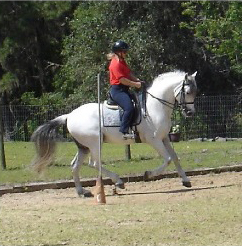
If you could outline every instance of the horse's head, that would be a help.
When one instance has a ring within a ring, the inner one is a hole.
[[[197,87],[195,78],[197,73],[196,71],[195,73],[191,75],[185,74],[185,76],[183,82],[176,87],[174,91],[175,95],[175,97],[180,106],[182,110],[182,114],[186,117],[190,117],[194,115],[195,111],[194,105],[194,101],[197,93]]]

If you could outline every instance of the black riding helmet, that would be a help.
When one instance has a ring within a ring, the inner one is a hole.
[[[116,53],[115,52],[125,51],[129,50],[129,45],[123,41],[121,40],[120,40],[116,42],[115,43],[112,48],[112,52]]]

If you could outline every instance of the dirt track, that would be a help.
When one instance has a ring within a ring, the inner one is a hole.
[[[34,230],[35,226],[40,227],[40,231],[46,230],[37,221],[44,218],[50,224],[54,224],[56,220],[65,221],[65,231],[69,227],[75,227],[75,223],[68,223],[73,216],[68,213],[74,208],[78,207],[81,213],[83,208],[87,210],[87,205],[91,205],[95,204],[94,198],[86,199],[81,199],[77,197],[74,188],[54,190],[47,190],[28,193],[5,194],[1,198],[1,208],[2,214],[1,219],[2,229],[6,233],[1,235],[0,245],[84,245],[105,245],[105,243],[95,244],[89,239],[81,244],[75,244],[75,241],[70,241],[70,232],[68,232],[67,239],[60,242],[60,238],[56,239],[50,239],[51,243],[47,243],[42,233],[40,238],[35,230],[35,240],[40,240],[35,244],[30,243],[32,239],[27,237],[25,242],[21,235],[28,235],[25,230]],[[118,209],[122,206],[127,208],[132,206],[132,204],[139,205],[139,209],[144,208],[148,204],[162,204],[168,208],[161,208],[166,210],[170,207],[169,213],[175,213],[172,207],[181,204],[187,204],[194,201],[204,202],[214,200],[218,201],[220,206],[228,206],[225,204],[220,204],[223,201],[228,204],[231,200],[231,205],[237,202],[237,207],[242,208],[242,172],[230,172],[232,173],[213,174],[191,177],[193,188],[182,188],[180,178],[165,179],[151,182],[127,183],[125,190],[119,190],[119,195],[113,196],[112,186],[105,186],[105,190],[107,205],[103,205],[108,209]],[[227,229],[223,240],[222,233],[216,240],[220,245],[239,245],[236,240],[236,235],[241,235],[242,223],[232,228]],[[131,212],[125,222],[119,223],[111,221],[113,226],[122,228],[127,223],[137,223],[137,227],[141,227],[143,218],[133,221]],[[138,245],[139,235],[136,239],[133,233],[132,243],[128,244],[123,244],[115,240],[113,245]],[[171,244],[162,244],[155,240],[150,245],[194,245],[192,244],[179,244],[178,239],[174,242],[171,239]],[[242,209],[236,211],[233,219],[242,221]],[[103,207],[88,206],[92,212],[96,210],[103,210]],[[203,219],[207,224],[209,219],[199,218],[195,219],[203,222]],[[181,232],[188,237],[192,235],[185,232]],[[32,221],[27,221],[28,216],[32,217]],[[209,245],[200,243],[196,241],[197,245]],[[62,211],[65,207],[69,212]],[[47,230],[54,230],[52,226]],[[166,242],[165,235],[162,242]],[[221,218],[221,223],[225,223]],[[157,216],[157,210],[154,215]],[[91,188],[92,192],[95,187]],[[111,234],[110,238],[115,233]],[[217,233],[213,232],[214,236]],[[52,243],[57,241],[59,243]],[[143,245],[149,245],[144,243]]]
[[[179,178],[164,179],[156,181],[131,183],[126,183],[124,190],[118,190],[118,195],[113,196],[113,186],[105,185],[105,191],[107,204],[111,204],[119,202],[119,198],[123,197],[122,202],[129,203],[130,198],[138,202],[145,201],[147,200],[147,196],[151,199],[157,200],[157,196],[159,196],[159,200],[165,201],[171,199],[169,198],[178,196],[179,199],[184,199],[191,194],[198,196],[208,195],[210,193],[223,191],[223,188],[234,186],[242,186],[242,172],[230,172],[232,173],[212,174],[191,177],[192,188],[186,188],[181,185],[181,179]],[[16,206],[18,207],[27,205],[32,207],[38,205],[38,203],[51,205],[51,203],[56,204],[58,198],[58,203],[63,203],[63,206],[70,201],[85,204],[94,203],[94,198],[86,199],[79,199],[77,196],[74,188],[67,188],[69,189],[47,190],[27,193],[5,194],[1,199],[1,207],[7,206],[11,205],[12,209]],[[90,190],[94,193],[96,188],[91,186]]]

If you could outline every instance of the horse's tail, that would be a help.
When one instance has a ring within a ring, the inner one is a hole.
[[[32,133],[31,139],[35,144],[37,155],[35,159],[32,164],[33,168],[38,172],[40,172],[48,165],[52,162],[53,158],[53,154],[55,153],[56,145],[57,132],[58,128],[62,125],[65,125],[67,120],[68,114],[66,114],[58,117],[38,127],[33,134]]]

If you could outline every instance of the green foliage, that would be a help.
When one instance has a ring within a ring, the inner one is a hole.
[[[223,8],[221,8],[221,3],[215,3],[217,4],[207,2],[203,4],[205,5],[207,10],[208,8],[210,11],[208,15],[204,10],[200,12],[200,15],[204,17],[202,21],[197,24],[196,31],[196,36],[201,39],[205,43],[206,47],[212,51],[212,52],[221,56],[228,56],[232,64],[237,63],[240,59],[241,47],[241,42],[240,42],[242,22],[241,21],[242,5],[237,2],[233,2],[226,6],[223,4]],[[221,10],[223,11],[216,11]]]
[[[11,73],[15,79],[15,84],[9,79],[9,86],[5,78],[5,83],[4,92],[7,92],[8,96],[4,98],[6,102],[13,101],[16,103],[21,98],[22,94],[28,91],[35,91],[35,96],[39,96],[44,92],[52,90],[51,79],[53,74],[59,66],[60,58],[60,41],[65,31],[65,23],[68,20],[62,15],[71,8],[72,4],[68,2],[59,3],[55,2],[2,2],[0,10],[0,64],[0,78],[6,74]],[[11,88],[11,93],[8,89]]]
[[[73,19],[70,23],[71,30],[71,34],[65,38],[64,47],[62,53],[65,59],[64,65],[56,77],[55,84],[55,88],[71,101],[79,101],[80,103],[95,100],[97,87],[96,82],[96,74],[102,73],[102,78],[104,91],[103,95],[105,96],[109,86],[106,70],[108,65],[106,59],[106,54],[110,51],[111,47],[116,40],[122,39],[130,44],[131,49],[127,60],[136,76],[146,81],[150,82],[158,75],[163,72],[176,68],[189,68],[183,61],[183,56],[180,52],[181,48],[187,50],[191,48],[187,37],[185,42],[180,42],[185,38],[181,34],[182,31],[176,23],[183,17],[180,14],[180,3],[148,2],[81,2],[75,12]]]
[[[61,94],[57,92],[58,93],[43,93],[41,97],[39,98],[35,97],[34,92],[25,92],[22,96],[22,103],[26,105],[36,105],[34,106],[41,105],[62,105],[64,102],[63,98]]]
[[[10,93],[14,87],[15,88],[18,87],[19,84],[17,83],[19,82],[15,75],[10,72],[8,72],[3,75],[1,80],[0,81],[0,91],[2,94],[5,90],[5,92],[9,92]]]
[[[241,2],[235,2],[205,1],[200,3],[188,2],[182,3],[185,8],[183,14],[190,17],[190,21],[187,23],[182,23],[183,27],[191,29],[194,31],[194,36],[197,40],[203,46],[205,59],[214,66],[218,73],[225,75],[227,80],[224,86],[219,84],[218,78],[216,82],[223,90],[230,86],[236,91],[235,85],[240,86],[239,80],[241,79],[242,63],[241,55],[242,51],[241,37],[242,23],[242,7]],[[238,79],[233,79],[234,75]]]
[[[131,47],[128,62],[137,77],[150,82],[160,73],[176,69],[180,69],[191,73],[198,69],[201,92],[206,93],[213,93],[226,94],[235,93],[242,75],[241,53],[242,45],[240,40],[242,25],[242,2],[204,1],[177,2],[173,1],[66,1],[61,2],[49,1],[28,1],[22,2],[10,1],[1,3],[0,14],[0,80],[4,103],[59,103],[64,105],[73,103],[78,104],[96,101],[96,76],[100,72],[103,84],[102,99],[104,99],[109,88],[106,56],[115,40],[122,39],[129,43]],[[27,96],[28,92],[32,96]]]
[[[76,10],[73,19],[70,23],[71,29],[71,33],[64,41],[64,47],[62,54],[64,57],[65,63],[60,72],[56,77],[55,86],[56,90],[62,94],[65,99],[71,94],[71,101],[73,102],[93,101],[95,98],[93,94],[96,90],[97,86],[97,80],[96,75],[101,71],[101,67],[105,60],[104,53],[104,47],[106,46],[102,40],[106,40],[106,30],[102,28],[102,24],[105,20],[105,11],[99,13],[103,14],[98,14],[99,10],[105,8],[101,2],[82,2]]]

